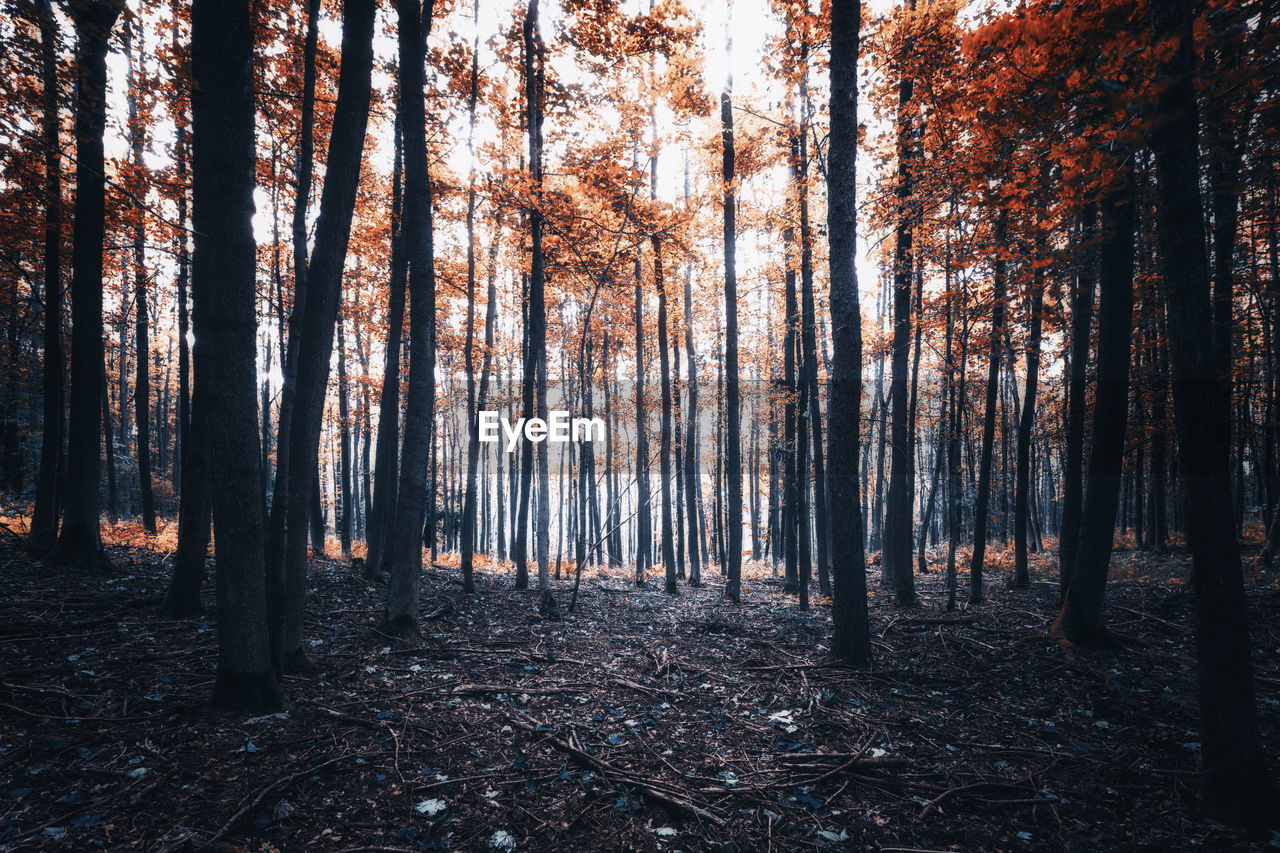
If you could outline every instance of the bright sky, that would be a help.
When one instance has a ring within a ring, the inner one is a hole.
[[[729,73],[733,74],[735,105],[759,111],[775,111],[783,95],[778,83],[770,78],[764,64],[769,41],[781,34],[782,24],[766,0],[687,0],[701,24],[700,47],[706,59],[704,79],[709,95],[716,99]],[[118,47],[109,57],[109,95],[112,107],[106,141],[107,157],[126,159],[128,154],[124,120],[127,113],[125,96],[126,58]],[[752,293],[764,284],[757,272],[779,255],[781,246],[761,244],[759,233],[742,233],[738,245],[740,289],[748,313]],[[516,0],[480,0],[481,67],[495,65],[496,56],[486,43],[523,3]],[[787,171],[780,165],[742,187],[743,204],[765,206],[781,202]],[[665,145],[659,160],[659,195],[671,202],[683,195],[683,155],[675,145]],[[446,135],[456,141],[443,154],[454,173],[465,176],[470,165],[465,112],[459,107],[454,113]],[[470,41],[475,34],[468,3],[460,3],[447,19],[435,21],[432,39],[438,43],[450,37]],[[163,117],[153,127],[145,159],[154,170],[168,168],[172,129]],[[859,273],[865,308],[872,306],[879,274],[867,256],[866,227],[860,229]],[[379,142],[372,166],[385,173],[391,172],[391,124],[373,122],[369,128]],[[321,39],[335,48],[341,43],[340,7],[332,0],[327,0],[320,25]],[[255,228],[260,244],[271,240],[271,213],[267,191],[259,189]],[[542,0],[543,35],[550,43],[561,19],[558,3]],[[552,60],[561,78],[586,85],[591,83],[564,54],[557,56],[553,51]],[[439,245],[462,245],[461,224],[437,219]],[[383,35],[380,20],[374,50],[381,63],[393,60],[396,50],[395,39]],[[874,165],[868,157],[860,158],[860,200],[865,200],[874,177]],[[476,148],[497,133],[491,120],[482,114],[477,121]],[[658,109],[659,134],[665,136],[675,132],[669,112]],[[826,82],[816,73],[811,81],[816,100],[825,99]],[[381,69],[374,74],[374,87],[389,89],[391,81]],[[632,0],[623,5],[628,12],[647,10],[649,0]],[[169,38],[167,21],[153,29],[148,38]],[[870,0],[872,13],[890,9],[890,0]],[[726,28],[732,31],[732,53],[726,51]],[[719,246],[705,245],[707,257],[712,258]],[[155,259],[161,269],[171,261],[167,256]],[[388,4],[383,4],[382,17],[392,15]],[[169,282],[173,276],[162,271],[159,279]],[[154,45],[149,45],[146,55],[154,58]],[[325,138],[316,139],[317,148],[327,144]],[[738,121],[750,120],[739,110]],[[871,111],[863,110],[864,122]],[[477,165],[482,174],[486,164]]]

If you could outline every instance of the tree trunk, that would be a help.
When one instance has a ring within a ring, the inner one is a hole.
[[[982,573],[986,547],[994,432],[1004,331],[1006,262],[1000,253],[1004,251],[1007,217],[1007,212],[1002,209],[998,212],[995,227],[996,258],[994,262],[992,319],[990,333],[988,376],[985,399],[981,454],[974,521],[974,543],[970,566],[970,583],[969,600],[972,605],[983,601]]]
[[[302,342],[308,280],[307,237],[306,221],[310,198],[313,164],[314,104],[316,81],[316,57],[320,0],[308,0],[307,25],[303,56],[303,86],[296,171],[297,177],[292,225],[294,287],[293,302],[288,321],[288,340],[282,353],[283,379],[277,423],[278,427],[276,469],[266,546],[268,573],[268,605],[273,654],[278,668],[285,644],[287,598],[286,541],[290,491],[292,487],[291,440],[300,347]],[[300,503],[305,499],[299,492],[295,500]],[[283,298],[279,310],[283,312]]]
[[[101,450],[102,400],[105,379],[102,312],[102,278],[105,205],[105,164],[103,138],[106,107],[106,60],[110,32],[123,6],[122,0],[76,0],[72,7],[76,27],[77,101],[75,114],[76,168],[71,292],[72,302],[71,370],[65,512],[57,543],[50,559],[53,563],[89,571],[111,568],[101,544],[99,525],[99,463]]]
[[[376,3],[371,0],[348,0],[343,9],[342,59],[319,216],[316,226],[314,255],[306,267],[305,302],[297,354],[297,375],[288,441],[290,445],[285,516],[285,594],[283,644],[277,650],[283,670],[307,668],[302,645],[307,573],[307,499],[318,487],[316,463],[325,394],[341,292],[341,283],[354,209],[369,109],[371,83],[373,22]]]
[[[435,286],[432,194],[429,176],[424,102],[425,66],[424,47],[431,25],[434,3],[430,0],[422,10],[418,0],[397,0],[400,65],[400,116],[404,141],[404,189],[402,226],[409,274],[410,370],[396,512],[389,543],[393,563],[381,632],[410,641],[418,636],[418,595],[422,564],[422,532],[428,509],[427,478],[434,435],[435,381]],[[429,497],[431,509],[436,505],[434,490]]]
[[[1059,534],[1060,595],[1064,598],[1069,584],[1079,538],[1080,515],[1083,503],[1083,467],[1087,364],[1089,354],[1094,294],[1093,255],[1090,251],[1077,260],[1078,267],[1071,298],[1071,338],[1067,384],[1063,484],[1063,506]],[[1081,212],[1082,244],[1090,246],[1094,238],[1096,215],[1095,203],[1087,202]]]
[[[832,657],[838,661],[860,667],[870,666],[871,656],[859,488],[858,436],[862,393],[862,356],[861,323],[856,264],[856,228],[857,71],[861,17],[861,0],[833,0],[831,10],[831,64],[830,141],[828,157],[828,230],[830,242],[830,290],[833,355],[830,374],[829,419],[845,425],[851,434],[831,443],[828,451],[832,516],[842,521],[832,529],[833,628]]]
[[[524,23],[526,108],[528,117],[530,168],[536,205],[530,216],[531,247],[530,297],[529,302],[530,328],[529,343],[532,357],[536,364],[537,416],[545,422],[548,416],[547,397],[547,364],[545,292],[545,263],[543,241],[542,183],[543,179],[542,146],[544,75],[544,50],[538,22],[538,0],[530,0]],[[541,591],[540,611],[546,616],[560,617],[550,589],[549,562],[550,503],[548,452],[546,440],[537,443],[538,502],[536,524],[536,546],[538,566],[538,586]]]
[[[255,273],[256,249],[252,223],[255,180],[254,113],[252,90],[252,11],[249,3],[194,0],[192,13],[193,227],[196,236],[193,269],[196,381],[195,415],[208,432],[216,542],[219,647],[217,673],[210,704],[221,709],[265,713],[281,710],[282,697],[273,672],[267,617],[262,498],[257,488],[260,462],[257,450]]]
[[[1035,270],[1032,275],[1029,297],[1029,321],[1025,360],[1026,366],[1025,390],[1017,433],[1015,500],[1015,570],[1013,582],[1014,587],[1026,588],[1029,584],[1027,544],[1027,532],[1029,513],[1030,464],[1032,434],[1035,417],[1040,355],[1044,280],[1042,270]],[[1043,241],[1038,241],[1038,246],[1044,246]]]
[[[725,474],[728,481],[725,548],[727,558],[725,596],[734,604],[740,603],[742,539],[742,483],[740,429],[740,400],[738,358],[738,316],[735,256],[736,248],[736,227],[735,154],[732,99],[732,74],[721,97],[723,212],[725,335]]]
[[[1078,548],[1062,610],[1052,631],[1079,645],[1103,645],[1112,642],[1103,624],[1102,614],[1106,580],[1112,547],[1123,471],[1124,440],[1127,416],[1132,308],[1134,214],[1132,181],[1128,173],[1121,173],[1103,201],[1100,258],[1100,290],[1097,381],[1087,490],[1082,513]]]
[[[385,556],[390,539],[391,524],[394,519],[398,477],[401,356],[408,264],[404,243],[403,210],[402,205],[403,173],[402,121],[397,117],[395,132],[395,162],[393,172],[391,259],[389,290],[388,329],[382,387],[379,396],[379,419],[374,476],[373,508],[367,527],[366,579],[384,578]]]
[[[1158,218],[1173,376],[1173,392],[1188,545],[1192,553],[1194,587],[1199,613],[1196,631],[1200,678],[1199,693],[1204,782],[1211,806],[1244,823],[1263,825],[1275,821],[1278,794],[1267,764],[1257,719],[1248,619],[1239,548],[1232,526],[1228,462],[1230,447],[1229,413],[1219,406],[1224,385],[1211,344],[1210,295],[1201,203],[1198,188],[1198,116],[1194,86],[1193,5],[1183,0],[1150,6],[1151,23],[1155,38],[1176,38],[1176,50],[1159,68],[1166,80],[1156,105],[1160,126],[1151,137],[1158,171]]]
[[[349,560],[351,555],[352,530],[354,509],[351,455],[351,425],[344,322],[340,314],[338,322],[337,338],[338,348],[338,397],[339,419],[338,431],[339,449],[339,482],[340,504],[335,501],[335,508],[340,510],[340,515],[336,520],[343,558]]]
[[[891,418],[891,463],[886,525],[888,540],[884,549],[884,570],[893,580],[896,604],[901,607],[914,605],[916,601],[912,560],[914,489],[911,427],[909,414],[908,375],[912,332],[913,230],[914,206],[912,202],[911,164],[915,123],[911,119],[913,81],[904,67],[900,72],[897,129],[897,215],[893,284],[893,328],[890,396]]]
[[[139,477],[143,528],[146,533],[154,535],[157,531],[150,456],[150,357],[148,303],[148,276],[145,251],[145,231],[141,210],[133,210],[133,264],[136,320],[135,329],[136,374],[134,392],[137,462]],[[126,81],[129,135],[132,158],[131,167],[134,173],[132,184],[137,195],[143,195],[140,174],[145,167],[143,161],[143,130],[137,107],[138,87],[134,75],[135,49],[132,26],[126,26],[124,30],[127,70]]]
[[[65,355],[63,347],[62,256],[62,179],[57,55],[58,26],[49,0],[41,0],[38,9],[41,38],[41,56],[45,184],[44,239],[44,308],[42,380],[43,396],[41,447],[36,496],[32,513],[30,543],[41,550],[52,547],[57,540],[59,508],[59,475],[64,457],[65,407],[64,385]]]

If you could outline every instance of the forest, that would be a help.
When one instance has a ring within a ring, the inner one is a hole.
[[[1280,740],[1280,130],[1280,8],[1268,0],[0,0],[0,850],[611,850],[770,851],[1264,850],[1280,845],[1280,797],[1270,752]]]

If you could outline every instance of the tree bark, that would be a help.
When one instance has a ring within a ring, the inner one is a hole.
[[[1028,332],[1025,357],[1026,371],[1024,399],[1021,409],[1017,435],[1015,493],[1015,569],[1013,586],[1023,588],[1029,585],[1027,545],[1027,533],[1029,514],[1030,456],[1033,429],[1035,418],[1040,358],[1044,279],[1042,270],[1035,270],[1032,275],[1028,297],[1029,305]],[[1043,241],[1038,241],[1038,245],[1043,247]]]
[[[1082,244],[1088,248],[1077,261],[1078,266],[1071,298],[1071,337],[1067,384],[1063,484],[1063,506],[1059,534],[1060,597],[1065,598],[1078,545],[1080,518],[1083,502],[1083,467],[1087,372],[1094,297],[1094,252],[1091,247],[1095,237],[1096,207],[1094,202],[1088,202],[1082,207],[1081,218]]]
[[[216,549],[219,648],[216,679],[210,704],[217,708],[262,713],[280,710],[283,700],[273,672],[267,621],[262,498],[258,490],[260,458],[257,451],[255,270],[256,248],[252,225],[255,179],[254,112],[252,89],[252,8],[246,0],[194,0],[192,13],[193,133],[193,229],[196,235],[193,269],[196,381],[195,413],[208,433],[212,472]]]
[[[724,267],[725,341],[725,475],[728,480],[725,549],[727,578],[724,595],[734,604],[740,603],[742,540],[742,482],[740,428],[740,392],[738,364],[738,316],[735,256],[736,252],[736,187],[732,95],[732,74],[721,97]]]
[[[1209,281],[1201,201],[1198,189],[1198,119],[1195,89],[1194,6],[1185,0],[1150,5],[1152,32],[1157,39],[1174,39],[1176,51],[1160,65],[1164,85],[1156,105],[1159,128],[1151,136],[1158,172],[1158,219],[1173,377],[1172,382],[1188,544],[1193,560],[1193,584],[1199,612],[1196,635],[1200,677],[1199,694],[1204,786],[1211,806],[1246,824],[1273,824],[1278,813],[1276,785],[1267,765],[1257,718],[1248,621],[1239,548],[1232,525],[1229,473],[1230,431],[1229,413],[1219,407],[1225,378],[1219,373],[1212,345]]]
[[[830,140],[828,158],[828,231],[830,243],[830,289],[833,354],[830,373],[829,420],[843,424],[851,433],[829,447],[831,515],[843,521],[832,528],[833,632],[831,656],[838,661],[863,668],[872,664],[862,535],[858,453],[862,388],[862,356],[861,323],[856,263],[856,236],[857,72],[861,17],[861,0],[833,0],[831,10],[831,61]]]
[[[143,528],[146,533],[154,535],[156,531],[156,518],[151,467],[150,436],[150,357],[148,303],[148,276],[145,251],[145,231],[141,210],[133,210],[133,264],[136,320],[135,327],[135,365],[134,404],[137,462],[139,477]],[[126,80],[129,136],[132,157],[133,185],[136,194],[142,195],[140,174],[143,169],[143,129],[138,112],[139,85],[134,76],[134,63],[137,58],[132,27],[127,25],[124,30],[127,68]]]
[[[398,478],[401,355],[408,269],[403,221],[403,165],[402,120],[397,118],[395,130],[395,162],[394,166],[391,219],[391,258],[389,288],[388,329],[383,377],[379,398],[379,420],[376,444],[373,508],[366,530],[367,553],[365,572],[368,579],[384,578],[385,556],[389,542],[391,525],[394,520]]]
[[[1127,172],[1117,176],[1102,203],[1102,243],[1100,249],[1100,290],[1097,381],[1094,412],[1092,448],[1077,553],[1061,612],[1052,631],[1079,645],[1104,645],[1112,642],[1101,618],[1123,472],[1124,441],[1127,417],[1132,309],[1134,215],[1131,179]]]
[[[993,287],[993,303],[981,454],[975,513],[974,543],[970,566],[970,580],[969,603],[976,604],[983,600],[982,573],[986,549],[993,447],[1001,356],[1004,335],[1005,293],[1007,264],[1002,255],[1006,234],[1007,212],[1002,209],[998,212],[995,227],[996,258],[994,262]]]
[[[313,255],[307,267],[304,306],[297,355],[297,377],[288,440],[290,444],[285,517],[284,631],[278,652],[280,665],[285,671],[307,667],[302,645],[307,575],[307,518],[310,497],[318,487],[316,463],[325,394],[341,292],[341,284],[356,196],[371,95],[372,39],[376,3],[371,0],[348,0],[344,6],[341,67]]]
[[[111,568],[101,544],[99,524],[99,483],[103,392],[105,379],[102,308],[103,298],[102,278],[105,207],[105,165],[103,135],[106,116],[106,61],[110,31],[123,7],[123,0],[76,0],[72,7],[77,35],[76,175],[71,286],[72,308],[70,407],[69,415],[65,514],[51,562],[88,572]]]
[[[43,283],[45,296],[43,338],[41,450],[36,495],[32,513],[30,543],[41,550],[52,547],[57,540],[59,508],[59,475],[64,457],[65,407],[64,385],[65,355],[63,346],[62,241],[63,211],[57,49],[58,30],[50,0],[41,0],[37,7],[41,42],[41,57],[45,186]]]
[[[434,2],[428,0],[424,10],[417,0],[397,0],[400,60],[400,113],[404,143],[404,187],[402,228],[408,265],[410,368],[401,459],[401,472],[394,525],[390,531],[391,575],[381,632],[410,641],[418,635],[418,597],[422,563],[422,532],[428,509],[426,487],[434,431],[435,385],[435,286],[432,195],[428,167],[424,96],[425,72],[425,43],[431,24]],[[429,495],[432,509],[436,503],[434,491]]]

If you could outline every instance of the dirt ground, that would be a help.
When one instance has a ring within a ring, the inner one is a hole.
[[[1109,623],[1131,641],[1113,653],[1063,649],[1046,636],[1056,610],[1055,564],[1048,554],[1033,558],[1033,588],[1011,592],[1002,567],[987,574],[988,604],[942,612],[942,579],[936,570],[920,578],[921,608],[893,609],[872,566],[874,670],[854,671],[824,665],[831,620],[823,601],[803,614],[765,566],[749,565],[742,607],[721,602],[722,580],[714,570],[704,587],[665,596],[659,579],[638,590],[622,574],[585,569],[576,611],[555,623],[537,616],[537,595],[511,589],[510,574],[482,569],[474,598],[461,596],[456,570],[432,569],[423,582],[424,639],[414,648],[397,647],[373,631],[385,593],[336,560],[313,562],[307,648],[319,674],[285,679],[293,706],[287,714],[250,719],[207,712],[217,636],[212,621],[158,622],[170,553],[124,546],[109,548],[116,573],[90,578],[47,569],[5,532],[0,552],[0,849],[291,850],[806,850],[966,851],[1259,849],[1280,845],[1280,835],[1245,837],[1208,819],[1198,809],[1193,603],[1180,586],[1187,559],[1122,549],[1115,555],[1108,602]],[[1280,751],[1280,595],[1275,574],[1249,573],[1260,716],[1268,746]],[[568,606],[570,578],[554,585],[562,610]]]

